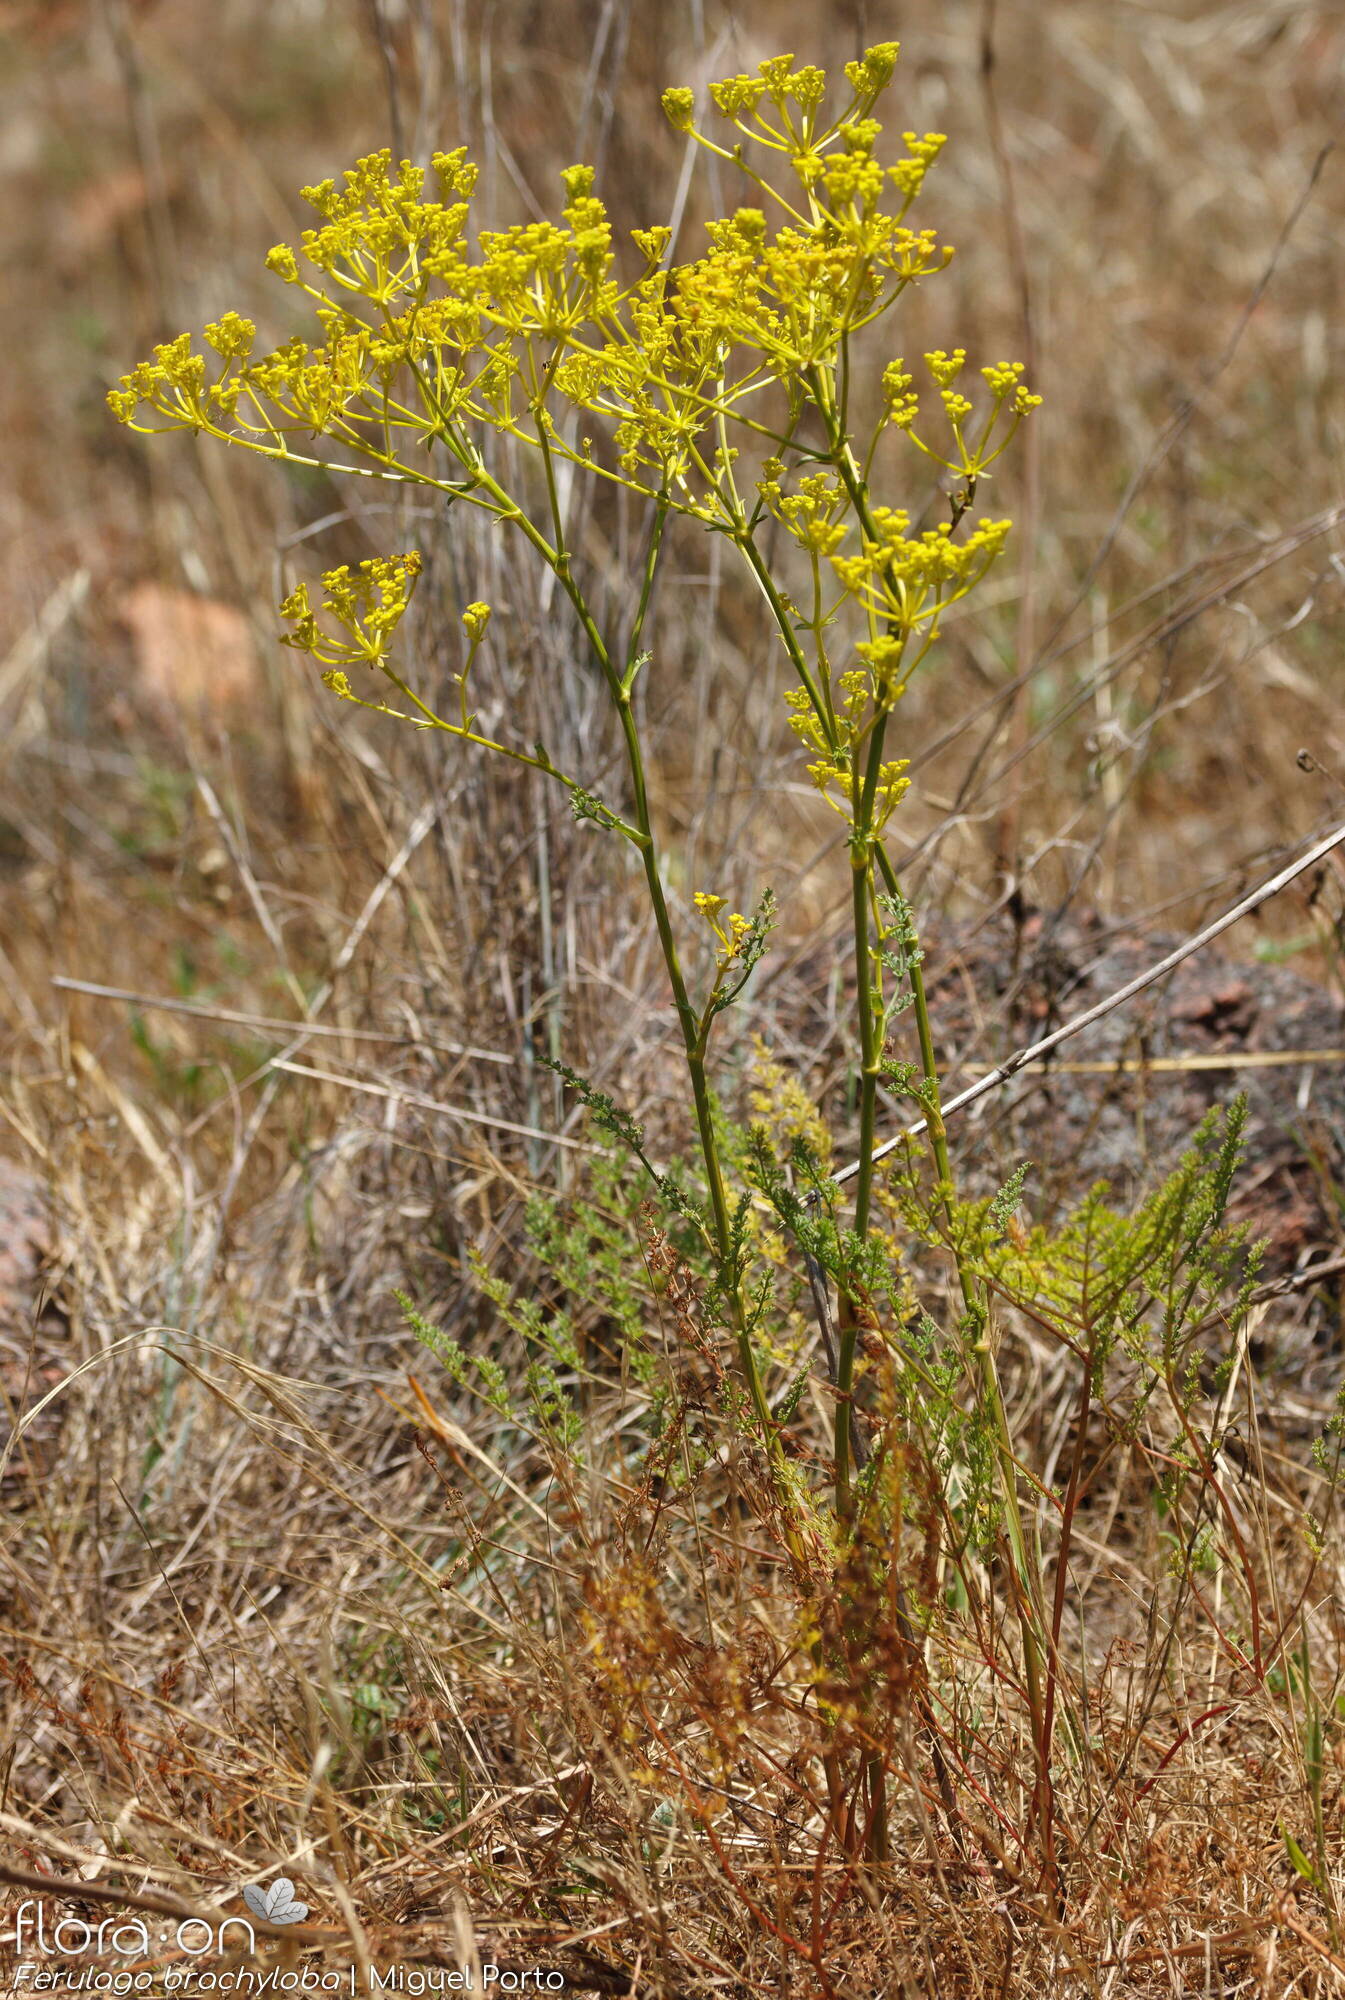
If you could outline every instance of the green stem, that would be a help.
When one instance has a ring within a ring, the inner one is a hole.
[[[627,665],[622,685],[628,690],[632,688],[642,660],[639,647],[652,595],[670,503],[661,498],[656,510],[643,571],[641,592],[627,650]]]
[[[483,466],[479,482],[496,501],[502,517],[512,522],[554,571],[572,605],[595,660],[606,680],[622,733],[633,796],[632,820],[659,942],[683,1041],[709,1195],[717,1264],[733,1327],[740,1367],[767,1455],[791,1555],[802,1570],[805,1558],[789,1487],[783,1449],[764,1389],[753,1347],[738,1274],[733,1267],[733,1231],[705,1067],[705,1034],[689,995],[666,898],[651,815],[642,745],[633,712],[630,667],[619,673],[582,592],[571,572],[568,551],[554,549],[534,523]],[[650,571],[657,563],[661,537],[654,537],[647,560]]]
[[[922,969],[917,962],[910,975],[923,1076],[922,1101],[940,1188],[940,1199],[967,1322],[982,1329],[972,1351],[982,1407],[990,1422],[1001,1476],[1004,1532],[1010,1555],[1036,1766],[1035,1817],[1044,1839],[1049,1842],[1052,1817],[1052,1785],[1043,1688],[1047,1642],[1039,1576],[1030,1560],[1019,1497],[1011,1432],[997,1374],[985,1308],[978,1296],[973,1270],[958,1243],[954,1217],[952,1172],[941,1108],[933,1033]],[[879,541],[866,486],[845,436],[837,429],[833,405],[822,380],[816,374],[812,385],[819,409],[828,426],[834,462],[867,539]],[[897,875],[880,839],[872,846],[887,889],[893,897],[900,893]],[[872,1140],[861,1134],[860,1184],[871,1169]],[[1044,1877],[1054,1882],[1054,1853],[1043,1851]]]
[[[857,1256],[862,1255],[870,1226],[877,1100],[882,1050],[872,992],[873,970],[869,916],[876,842],[872,828],[877,776],[881,763],[887,716],[880,713],[872,730],[862,788],[857,787],[856,820],[851,843],[853,937],[857,980],[861,1062],[860,1083],[859,1171],[857,1181],[854,1216]],[[846,1291],[838,1345],[837,1394],[834,1434],[836,1502],[843,1519],[852,1513],[850,1450],[851,1418],[859,1300],[852,1285]]]
[[[737,538],[745,559],[765,597],[792,663],[808,696],[814,711],[826,731],[829,744],[834,751],[836,745],[836,725],[831,706],[829,685],[815,676],[799,643],[792,621],[767,566],[750,533],[744,529]]]
[[[729,1306],[741,1370],[776,1481],[777,1492],[788,1523],[792,1509],[784,1479],[784,1455],[756,1361],[739,1279],[734,1263],[733,1231],[705,1065],[708,1022],[703,1027],[690,1000],[663,886],[649,808],[642,747],[632,712],[630,689],[622,685],[616,698],[634,794],[634,822],[640,830],[639,844],[651,907],[682,1033],[709,1196],[721,1285]]]
[[[460,724],[454,724],[437,715],[413,689],[385,662],[381,662],[380,671],[422,714],[418,724],[415,717],[399,716],[420,727],[440,730],[476,747],[483,748],[554,779],[573,796],[584,789],[578,781],[559,769],[541,747],[534,753],[525,752]],[[351,692],[341,697],[375,713],[398,716],[399,712],[384,703],[369,702]],[[639,846],[639,831],[612,812],[606,824]]]

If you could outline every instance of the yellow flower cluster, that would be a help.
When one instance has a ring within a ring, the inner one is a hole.
[[[796,688],[785,695],[791,728],[806,748],[817,754],[806,770],[819,795],[849,822],[856,824],[861,793],[867,793],[866,840],[879,834],[909,787],[907,759],[880,761],[869,778],[862,764],[873,711],[889,709],[901,691],[884,690],[882,669],[870,665],[869,672],[852,668],[838,677],[835,691],[839,696],[828,715],[819,715],[807,688]],[[877,641],[877,648],[857,647],[861,655],[890,645],[899,666],[903,641]]]
[[[909,517],[902,509],[876,508],[871,516],[875,532],[856,555],[832,555],[830,564],[845,590],[905,635],[936,621],[941,612],[971,590],[1001,551],[1012,525],[1007,519],[982,521],[961,540],[955,539],[948,522],[909,538]]]
[[[332,621],[339,631],[324,630],[313,610],[307,586],[301,582],[280,607],[281,616],[294,628],[281,642],[308,655],[332,671],[353,664],[379,666],[386,657],[390,638],[406,611],[423,563],[418,553],[412,552],[389,559],[377,558],[361,562],[353,574],[347,564],[323,574],[321,614]],[[343,673],[333,671],[324,677],[339,694],[350,688]],[[487,609],[473,605],[472,613]]]
[[[752,930],[751,920],[740,913],[733,913],[725,919],[720,918],[725,906],[725,898],[706,892],[697,892],[693,899],[695,907],[705,920],[720,946],[716,962],[720,970],[726,970],[740,958]]]
[[[432,158],[438,198],[428,195],[425,170],[379,151],[304,192],[320,222],[268,256],[270,269],[311,296],[325,337],[314,345],[297,337],[253,360],[254,326],[231,313],[205,332],[219,364],[211,368],[186,336],[160,346],[110,394],[116,416],[137,428],[186,427],[281,457],[302,458],[298,436],[325,436],[386,475],[437,483],[424,468],[423,447],[438,442],[472,475],[479,469],[472,431],[486,423],[547,454],[567,456],[718,526],[733,514],[723,456],[717,463],[710,435],[726,419],[762,430],[749,407],[772,380],[791,385],[894,303],[907,286],[942,269],[952,252],[902,220],[944,139],[906,133],[907,155],[889,168],[877,156],[883,128],[872,112],[895,67],[897,44],[883,44],[846,68],[853,99],[839,118],[824,120],[825,74],[781,56],[712,88],[715,106],[761,147],[787,159],[801,193],[791,199],[746,160],[697,131],[692,93],[673,89],[663,100],[671,121],[713,151],[735,159],[781,220],[774,231],[756,205],[710,225],[707,252],[667,269],[668,230],[634,231],[644,270],[626,284],[617,279],[611,228],[588,166],[565,171],[563,217],[472,237],[468,224],[476,170],[461,149]],[[575,446],[561,418],[568,405],[613,438],[618,463],[595,459],[591,425]],[[907,428],[915,419],[914,397],[894,401],[889,419]],[[884,188],[897,189],[897,211],[884,208]]]
[[[979,480],[1038,402],[1015,361],[984,367],[974,398],[963,390],[964,349],[927,353],[941,435],[927,432],[913,375],[900,358],[883,368],[876,425],[866,446],[853,447],[847,426],[853,341],[953,255],[930,228],[912,228],[905,218],[945,142],[941,133],[903,133],[904,152],[892,161],[876,109],[893,76],[899,46],[883,42],[844,68],[850,100],[830,116],[826,74],[785,54],[711,86],[710,102],[733,129],[729,147],[700,128],[694,93],[672,88],[662,100],[672,126],[746,177],[749,202],[709,224],[702,253],[674,263],[666,227],[633,231],[638,263],[624,275],[591,167],[567,168],[559,218],[474,234],[470,218],[476,171],[463,150],[434,154],[429,171],[379,151],[303,192],[318,218],[296,247],[279,244],[266,260],[274,273],[309,296],[321,334],[254,355],[255,325],[231,311],[205,329],[205,355],[183,334],[123,377],[108,399],[117,417],[136,429],[183,428],[301,464],[322,439],[350,461],[338,468],[430,487],[521,527],[573,596],[555,470],[559,459],[728,536],[755,570],[802,683],[795,723],[815,753],[812,776],[830,801],[881,823],[905,787],[901,766],[864,751],[934,640],[942,613],[975,586],[1004,545],[1007,521],[964,522]],[[399,557],[325,575],[321,626],[302,584],[282,606],[291,645],[311,654],[342,693],[351,664],[382,664],[414,583],[416,558]],[[867,482],[882,435],[890,430],[963,482],[949,521],[914,536],[902,511],[870,505]],[[493,433],[529,450],[545,479],[552,517],[543,528],[501,483],[485,441]],[[768,580],[754,536],[764,515],[781,524],[811,576],[811,614]],[[850,629],[838,675],[827,630],[843,616]],[[472,659],[485,631],[486,606],[464,614]],[[761,474],[741,492],[734,464],[746,451]],[[732,957],[745,919],[731,918],[720,944]]]

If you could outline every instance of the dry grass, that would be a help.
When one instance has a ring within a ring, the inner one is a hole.
[[[961,1816],[947,1818],[926,1739],[896,1731],[893,1878],[866,1880],[830,1846],[794,1601],[777,1550],[750,1517],[754,1467],[732,1448],[675,1507],[637,1469],[639,1398],[624,1390],[610,1315],[584,1315],[584,1473],[453,1388],[405,1331],[390,1294],[404,1286],[459,1340],[499,1345],[493,1318],[463,1274],[473,1246],[528,1288],[547,1282],[520,1245],[528,1195],[574,1182],[583,1134],[539,1056],[557,1050],[665,1127],[668,1015],[631,888],[539,792],[339,717],[273,643],[281,573],[419,539],[432,557],[419,637],[445,673],[436,609],[478,594],[509,608],[506,702],[556,755],[607,726],[555,605],[501,554],[327,479],[288,484],[175,444],[147,451],[105,418],[102,389],[151,342],[234,304],[283,337],[285,302],[260,259],[298,220],[292,190],[400,131],[410,151],[465,140],[481,155],[495,214],[527,214],[571,158],[594,157],[625,223],[674,210],[681,146],[652,114],[661,83],[725,73],[785,46],[825,62],[892,31],[906,42],[903,113],[953,141],[927,202],[960,258],[909,316],[908,346],[1028,353],[1048,407],[1002,496],[1022,525],[1017,557],[908,713],[921,752],[905,826],[921,908],[980,920],[1005,903],[1192,927],[1341,809],[1342,230],[1345,184],[1331,140],[1345,55],[1345,20],[1290,4],[876,7],[553,5],[291,0],[12,0],[0,9],[5,371],[0,390],[0,1009],[6,1154],[42,1183],[51,1220],[42,1300],[10,1299],[0,1374],[15,1432],[2,1477],[0,1847],[7,1870],[212,1905],[283,1866],[311,1904],[312,1963],[559,1966],[578,1991],[929,1996],[1319,1995],[1342,1987],[1345,1953],[1329,1900],[1294,1875],[1283,1834],[1313,1851],[1305,1704],[1286,1659],[1305,1635],[1324,1734],[1324,1830],[1340,1895],[1342,1579],[1330,1488],[1309,1454],[1340,1382],[1332,1307],[1267,1298],[1241,1383],[1240,1452],[1216,1474],[1232,1554],[1183,1583],[1151,1497],[1158,1430],[1099,1460],[1072,1569],[1066,1677],[1081,1726],[1059,1795],[1063,1904],[1049,1904],[1024,1853],[1026,1722],[996,1578],[939,1637]],[[791,765],[774,661],[750,600],[691,536],[660,609],[661,807],[684,893],[709,874],[739,899],[772,879],[787,920],[757,1014],[844,1119],[837,851]],[[1005,1382],[1025,1458],[1049,1483],[1075,1442],[1069,1356],[1019,1323],[1006,1331]],[[1266,915],[1263,940],[1329,982],[1341,877],[1334,870]],[[713,1385],[685,1316],[655,1304],[633,1236],[630,1270],[691,1422]],[[595,516],[583,555],[619,597],[635,523]],[[797,1445],[822,1450],[820,1397]]]

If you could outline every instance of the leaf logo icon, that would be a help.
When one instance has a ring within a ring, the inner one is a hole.
[[[252,1914],[261,1920],[279,1925],[302,1922],[309,1915],[309,1906],[294,1899],[293,1883],[287,1878],[279,1877],[266,1890],[257,1885],[248,1885],[243,1890],[244,1901]]]

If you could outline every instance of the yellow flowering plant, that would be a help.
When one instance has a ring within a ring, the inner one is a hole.
[[[893,78],[898,45],[885,42],[847,65],[838,108],[822,71],[782,55],[710,88],[718,126],[704,129],[691,90],[669,89],[662,102],[672,126],[743,178],[749,202],[707,225],[708,246],[680,262],[668,228],[635,229],[632,257],[619,251],[590,167],[568,168],[559,219],[473,233],[470,208],[477,173],[462,149],[434,154],[429,171],[379,151],[303,193],[318,218],[298,245],[272,249],[267,266],[310,301],[320,332],[258,356],[253,323],[231,312],[205,329],[206,353],[185,335],[158,347],[108,398],[116,417],[137,431],[184,430],[276,459],[428,490],[489,518],[555,575],[610,699],[626,753],[622,794],[603,798],[546,753],[478,730],[467,677],[486,636],[491,607],[474,602],[461,613],[470,646],[455,714],[439,714],[395,651],[421,563],[414,551],[327,572],[317,605],[302,584],[281,605],[289,646],[312,657],[336,697],[450,735],[539,771],[567,789],[572,807],[637,850],[676,1013],[704,1173],[705,1203],[683,1202],[708,1247],[782,1533],[802,1590],[845,1544],[861,1513],[851,1409],[873,1215],[875,1115],[883,1075],[920,1102],[971,1326],[981,1310],[970,1256],[958,1250],[932,1034],[917,942],[884,837],[908,783],[893,718],[909,683],[937,644],[947,613],[978,586],[1005,546],[1009,522],[976,515],[977,487],[1036,405],[1018,363],[1000,360],[969,377],[962,349],[874,366],[868,357],[906,291],[944,270],[953,251],[908,219],[944,137],[907,131],[894,149],[875,113]],[[822,1522],[771,1410],[754,1336],[758,1308],[744,1275],[744,1200],[730,1196],[707,1066],[712,1031],[765,949],[774,904],[734,916],[708,891],[694,899],[715,943],[713,985],[699,1001],[690,988],[651,805],[635,686],[652,667],[646,627],[670,523],[680,518],[720,537],[755,582],[794,682],[785,698],[813,783],[847,827],[858,994],[859,1169],[838,1286],[833,1512]],[[624,489],[645,504],[649,523],[629,627],[619,641],[595,608],[573,554],[567,496],[578,479]],[[951,488],[944,519],[922,529],[872,490],[902,448]],[[919,1060],[895,1070],[885,1043],[903,1007],[914,1015]],[[881,1802],[871,1798],[871,1844],[881,1849]]]

